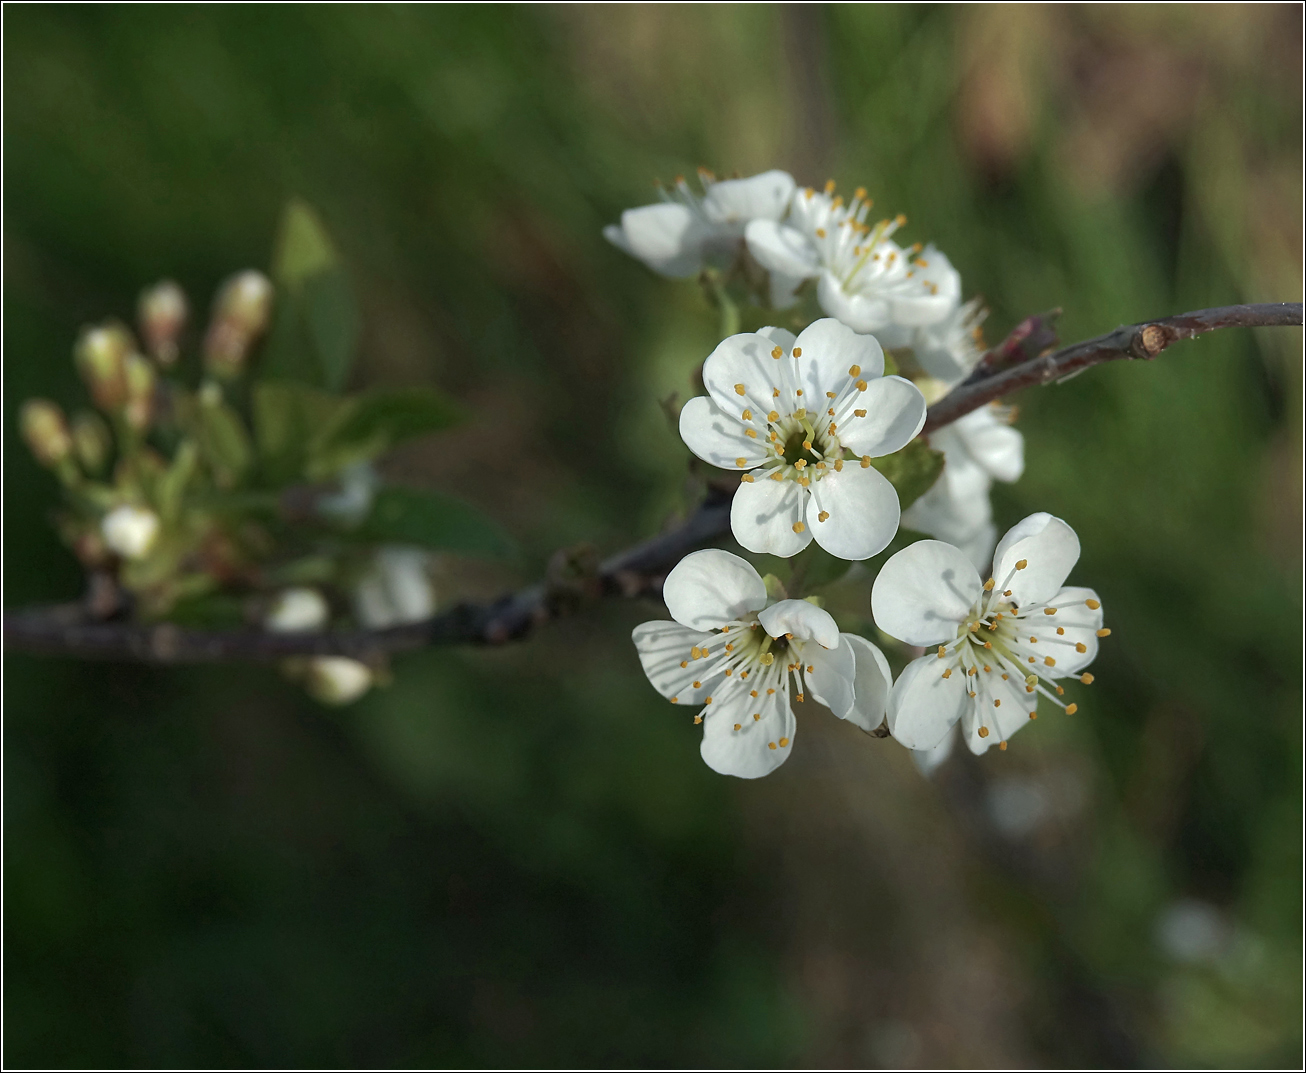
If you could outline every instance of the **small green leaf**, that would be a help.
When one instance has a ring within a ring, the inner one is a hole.
[[[435,549],[492,557],[512,557],[516,550],[512,541],[494,522],[466,503],[439,493],[392,486],[378,492],[369,515],[352,535],[366,541],[416,544]]]
[[[898,494],[900,506],[904,511],[923,494],[931,488],[942,472],[945,455],[930,448],[923,439],[917,438],[897,453],[872,459],[871,463],[893,484]]]
[[[252,412],[255,436],[264,481],[270,485],[285,484],[305,477],[309,455],[308,445],[323,428],[330,426],[345,403],[336,397],[302,383],[264,380],[254,385],[252,397]]]
[[[202,402],[199,408],[200,442],[201,451],[213,470],[220,487],[231,487],[243,476],[252,459],[252,450],[247,432],[237,413],[222,402]]]
[[[349,464],[374,458],[400,443],[417,436],[442,430],[456,423],[462,417],[454,404],[440,393],[428,388],[375,389],[355,397],[341,408],[334,419],[314,437],[309,449],[311,475],[319,479],[331,476]]]
[[[311,278],[339,265],[340,259],[326,230],[315,211],[303,200],[295,198],[287,202],[280,222],[272,266],[273,280],[281,287],[298,287]]]
[[[182,500],[188,485],[198,469],[200,452],[197,443],[191,439],[184,439],[178,447],[171,464],[157,483],[155,494],[156,503],[161,517],[166,524],[179,518]]]

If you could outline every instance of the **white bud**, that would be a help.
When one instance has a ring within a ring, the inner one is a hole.
[[[315,589],[299,587],[287,589],[278,594],[266,615],[264,625],[268,631],[281,633],[314,632],[322,629],[328,621],[329,611],[325,598]]]
[[[325,704],[344,705],[355,701],[368,691],[372,683],[372,673],[368,666],[358,661],[344,657],[317,657],[310,660],[305,677],[305,686],[310,695]]]
[[[124,559],[140,559],[147,555],[155,543],[160,527],[159,517],[152,510],[128,505],[123,505],[113,509],[102,519],[101,532],[109,548]]]
[[[354,595],[354,610],[359,621],[365,628],[378,629],[420,621],[431,617],[435,610],[435,592],[428,573],[429,555],[421,549],[403,546],[386,546],[377,550],[372,563],[357,585]]]

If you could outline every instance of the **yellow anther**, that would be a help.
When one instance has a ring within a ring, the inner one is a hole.
[[[1004,590],[1003,595],[1004,596],[1009,596],[1012,594],[1012,590],[1008,589],[1009,590]]]
[[[753,415],[751,409],[745,409],[742,414],[742,420],[748,421],[752,421]]]
[[[1009,680],[1009,676],[1006,672],[1001,675],[1002,680],[1006,681]]]
[[[1029,642],[1032,644],[1037,643],[1037,639],[1035,636],[1031,635],[1029,638]]]
[[[866,391],[868,386],[867,381],[859,379],[856,383],[857,390],[860,392]]]
[[[1108,636],[1111,634],[1111,630],[1108,628],[1103,628],[1096,631],[1096,634],[1099,638]]]
[[[1022,570],[1026,568],[1028,564],[1028,559],[1023,559],[1018,561],[1015,565],[1015,570]]]
[[[701,724],[703,720],[703,716],[700,714],[695,716],[694,721],[695,724]]]
[[[832,391],[826,391],[826,398],[833,399],[837,397],[837,393]]]
[[[907,220],[906,216],[903,214],[899,214],[895,217],[894,222],[899,228],[906,224]]]
[[[995,586],[995,582],[993,578],[989,578],[985,583],[983,587],[985,591],[992,591]]]
[[[691,659],[697,659],[700,657],[701,651],[697,645],[694,645],[691,650]]]
[[[1002,740],[999,744],[1000,751],[1006,751],[1008,746],[1007,740]]]
[[[790,631],[786,631],[785,635],[784,635],[786,639],[792,639],[794,634]]]
[[[708,696],[704,700],[705,705],[711,705],[713,698]]]
[[[952,668],[946,668],[942,675],[942,678],[946,679],[950,677],[952,672]]]
[[[775,359],[780,359],[783,354],[783,349],[778,345],[772,349],[771,356]]]
[[[818,228],[815,233],[818,238],[823,239],[825,238],[827,233],[824,228]]]
[[[738,723],[734,724],[734,731],[738,731],[742,728],[742,724]]]
[[[871,459],[869,455],[864,455],[861,459],[861,468],[865,469],[870,467],[871,463]]]
[[[779,398],[781,393],[778,388],[773,388],[773,398]]]
[[[1083,653],[1087,651],[1087,646],[1081,642],[1077,642],[1075,645],[1076,651],[1079,653]]]
[[[786,748],[789,743],[789,739],[786,737],[781,737],[779,740],[779,745]]]
[[[1049,656],[1044,659],[1045,665],[1050,666],[1055,666],[1055,659]]]
[[[798,482],[802,488],[807,488],[810,484],[810,480],[806,477],[799,477]]]
[[[829,516],[829,511],[820,511],[818,514],[818,522],[823,522],[827,520]]]
[[[806,459],[798,459],[794,464],[795,468],[800,470],[806,467],[807,463]]]
[[[830,179],[826,182],[824,190],[827,195],[832,194],[836,187],[835,179]]]
[[[754,483],[755,478],[750,474],[743,474],[740,479],[742,483]]]
[[[1056,614],[1056,608],[1051,607],[1047,607],[1043,609],[1043,613],[1050,616]]]
[[[855,417],[860,418],[864,418],[867,414],[867,409],[858,409],[854,411]]]
[[[794,347],[792,352],[793,356],[797,358],[802,356],[802,351],[801,347]]]
[[[1063,687],[1056,685],[1055,690],[1058,696],[1063,696],[1065,692]]]
[[[1079,679],[1081,683],[1086,685],[1092,683],[1095,677],[1090,673],[1084,672]]]
[[[805,698],[804,693],[796,693],[795,698],[799,703],[804,702]]]
[[[994,700],[994,704],[995,708],[1000,706],[1000,699],[995,698]]]
[[[693,688],[701,688],[702,682],[697,680],[692,682]]]
[[[732,676],[733,672],[733,668],[727,668],[724,673],[726,677]]]
[[[805,668],[808,674],[814,673],[814,665],[809,665]]]
[[[755,721],[760,721],[760,713],[754,713],[753,717]]]
[[[750,428],[745,430],[745,435],[750,438],[756,439],[757,435],[756,430]]]
[[[780,416],[777,411],[773,410],[767,414],[768,421],[778,421]]]
[[[768,748],[772,750],[776,750],[777,746],[775,742],[768,742]]]
[[[757,690],[751,690],[750,692],[750,696],[756,698],[759,694]]]
[[[670,702],[674,704],[678,703],[678,697],[674,696],[670,698]]]
[[[849,369],[849,376],[855,378],[860,377],[861,369],[860,365],[854,364]]]
[[[765,666],[771,666],[774,662],[774,653],[768,652],[763,654],[759,658],[759,662]]]
[[[768,688],[767,691],[767,695],[772,695],[776,692],[774,688]]]
[[[783,481],[783,474],[777,471],[770,475],[770,479],[777,481]]]
[[[1035,657],[1031,656],[1028,657],[1028,662],[1032,664],[1036,662],[1036,661]]]
[[[810,440],[804,440],[802,446],[804,450],[811,450],[812,444]]]
[[[1029,714],[1029,718],[1032,720],[1037,718],[1037,712],[1032,710]]]
[[[833,422],[828,425],[827,434],[833,436],[837,429],[837,425]]]
[[[747,466],[747,459],[741,456],[736,459],[736,466],[742,468]]]
[[[1084,602],[1089,609],[1095,610],[1099,609],[1101,606],[1100,602],[1094,599],[1088,599]]]
[[[802,397],[804,393],[803,389],[800,388],[796,390],[796,396]]]
[[[806,417],[807,412],[805,408],[799,408],[794,411],[793,417],[801,420],[802,418]]]
[[[982,738],[986,738],[989,734],[989,729],[985,726],[981,726],[978,730],[978,735]]]
[[[687,668],[688,664],[688,661],[682,660],[680,663],[680,667],[683,668]]]
[[[984,643],[984,648],[988,649],[992,649],[992,642],[986,641]],[[985,668],[986,670],[989,668]]]
[[[739,383],[734,386],[737,395],[741,396],[745,395],[746,389],[744,383]]]
[[[843,466],[843,462],[842,458],[835,461],[834,468],[836,472],[841,472]]]
[[[866,188],[860,186],[855,190],[854,197],[857,199],[865,199],[867,194]]]
[[[937,651],[937,657],[941,659],[945,657],[946,653],[945,645],[939,645]]]
[[[1065,631],[1064,627],[1057,627],[1056,632],[1058,636],[1064,635]]]
[[[988,665],[984,665],[982,670],[986,673],[990,673],[992,668]]]

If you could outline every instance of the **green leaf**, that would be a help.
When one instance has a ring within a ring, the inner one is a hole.
[[[252,459],[252,448],[244,426],[236,412],[223,402],[201,402],[199,409],[200,449],[213,470],[219,486],[226,488],[233,486],[244,474]]]
[[[309,445],[322,429],[330,426],[346,404],[343,400],[302,383],[265,380],[255,384],[252,395],[252,412],[255,436],[262,472],[266,483],[272,485],[286,484],[304,477],[308,467]]]
[[[517,552],[514,543],[494,522],[466,503],[439,493],[392,486],[378,492],[369,515],[352,535],[366,541],[416,544],[435,549],[492,557],[511,557]]]
[[[200,452],[197,443],[190,439],[185,439],[179,445],[172,462],[158,482],[155,491],[155,499],[161,518],[167,523],[179,518],[182,500],[188,485],[198,469]]]
[[[442,430],[456,423],[462,416],[453,403],[440,393],[428,388],[375,389],[353,398],[340,409],[333,420],[313,438],[310,448],[310,475],[318,480],[330,476],[349,464],[374,458],[400,443],[417,436]]]
[[[872,459],[871,463],[893,484],[898,494],[901,509],[905,511],[917,499],[931,488],[942,472],[945,455],[930,448],[923,439],[917,438],[897,453]]]
[[[272,274],[278,294],[273,321],[259,367],[260,375],[269,379],[292,380],[339,392],[348,378],[360,328],[360,319],[346,270],[326,230],[312,207],[295,198],[284,209],[273,258]]]

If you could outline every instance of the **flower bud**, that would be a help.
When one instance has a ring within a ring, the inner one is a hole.
[[[113,411],[122,406],[127,396],[126,359],[135,349],[134,341],[127,329],[119,324],[111,322],[83,330],[74,351],[76,365],[97,406],[106,411]]]
[[[71,431],[74,450],[78,460],[86,471],[91,474],[99,473],[105,467],[112,445],[112,439],[106,423],[95,412],[83,411],[74,416]]]
[[[394,545],[381,547],[377,550],[369,567],[359,580],[354,593],[354,611],[360,624],[369,629],[380,629],[425,620],[434,614],[436,597],[428,571],[431,556],[419,548]]]
[[[311,696],[324,703],[335,705],[346,705],[356,700],[366,693],[372,684],[373,676],[369,667],[361,662],[344,657],[318,657],[310,660],[305,677],[305,687]]]
[[[124,559],[140,559],[148,555],[157,538],[160,527],[159,517],[149,509],[128,505],[121,505],[109,512],[101,522],[101,532],[108,547]]]
[[[243,368],[251,346],[267,327],[270,318],[273,293],[272,283],[263,274],[253,270],[247,270],[232,277],[223,284],[215,299],[213,315],[205,338],[204,349],[206,365],[216,375],[229,378],[239,375]]]
[[[153,366],[146,358],[134,353],[127,356],[125,364],[125,376],[127,388],[127,396],[124,412],[128,425],[141,432],[148,427],[153,415],[157,377]]]
[[[184,292],[179,285],[170,280],[165,280],[142,292],[138,304],[138,323],[149,353],[165,368],[172,366],[176,361],[179,353],[178,339],[185,324],[188,312],[188,303]]]
[[[313,632],[321,630],[328,623],[329,609],[325,598],[315,589],[303,587],[285,589],[274,599],[264,620],[265,628],[271,632],[286,633]]]
[[[67,458],[72,451],[73,443],[62,411],[55,403],[43,399],[30,399],[23,404],[20,414],[21,434],[39,463],[52,467]]]

